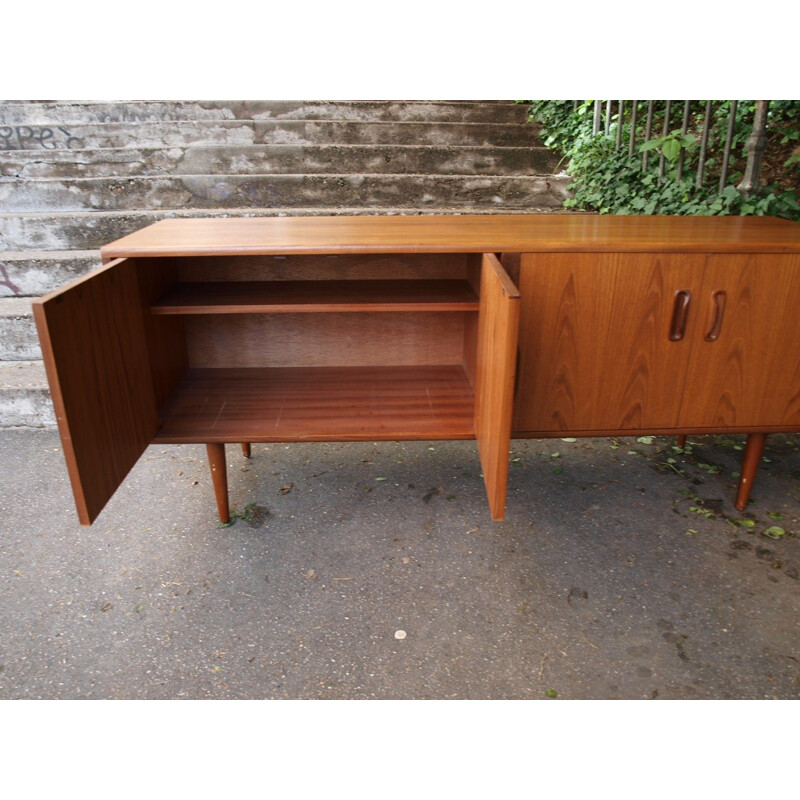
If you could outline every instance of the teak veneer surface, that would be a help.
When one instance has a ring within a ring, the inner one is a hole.
[[[364,312],[387,311],[476,311],[480,308],[478,297],[466,280],[367,280],[363,281],[309,281],[207,282],[178,284],[152,307],[153,314],[213,314],[327,312],[345,311]]]
[[[768,430],[796,430],[800,428],[800,352],[796,309],[800,303],[800,256],[796,254],[556,253],[523,255],[519,287],[523,298],[520,328],[519,388],[513,428],[528,435],[614,435],[638,431],[753,432]],[[672,339],[674,310],[680,294],[690,295],[682,335]],[[721,313],[715,299],[719,294],[727,298]]]
[[[208,443],[217,471],[224,469],[224,442],[477,439],[493,518],[504,514],[509,436],[617,435],[621,432],[719,432],[737,430],[751,434],[744,474],[749,487],[767,432],[800,426],[800,361],[795,310],[800,300],[800,225],[776,218],[541,215],[364,216],[166,219],[100,248],[106,266],[33,303],[34,312],[81,523],[91,523],[149,443]],[[674,336],[676,299],[691,292],[692,300],[683,338]],[[717,298],[727,297],[723,318]]]
[[[682,394],[681,426],[755,431],[766,426],[800,431],[800,327],[797,310],[800,305],[800,256],[758,255],[711,255],[708,260],[698,305],[698,331]],[[707,336],[714,322],[713,294],[721,289],[728,295],[718,339],[710,340]]]
[[[180,320],[184,322],[189,366],[198,368],[251,367],[329,366],[334,367],[463,364],[465,359],[465,337],[468,318],[478,316],[477,312],[455,313],[399,312],[363,313],[334,312],[328,313],[268,314],[219,314],[168,316],[151,315],[154,320]]]
[[[683,378],[699,326],[697,314],[690,314],[687,331],[681,342],[668,339],[675,290],[692,290],[698,304],[705,256],[694,254],[557,253],[544,255],[523,255],[520,285],[523,300],[520,342],[519,398],[514,421],[515,429],[535,432],[669,429],[677,427]]]
[[[615,251],[620,252],[800,252],[800,226],[787,220],[765,217],[612,216],[548,214],[538,215],[389,216],[166,219],[147,227],[100,248],[104,260],[126,256],[169,256],[259,254],[477,252]]]
[[[214,369],[191,369],[161,413],[162,424],[154,441],[169,443],[198,442],[366,441],[377,440],[474,439],[474,394],[463,368],[457,365],[437,366],[373,367],[313,367]]]
[[[477,372],[475,386],[475,429],[490,509],[494,520],[502,520],[504,516],[508,477],[508,469],[520,302],[520,293],[494,254],[485,254],[481,276],[481,295],[483,306],[479,321],[477,340]]]
[[[359,253],[333,254],[319,253],[298,255],[270,254],[239,254],[234,257],[222,256],[193,256],[185,258],[166,258],[162,260],[177,264],[179,281],[185,282],[323,281],[378,280],[453,280],[469,278],[468,263],[478,254],[453,253]]]
[[[156,399],[151,381],[143,318],[140,307],[136,261],[126,260],[113,263],[75,281],[67,287],[33,301],[33,312],[43,350],[43,357],[79,518],[86,526],[93,521],[149,444],[158,427]]]

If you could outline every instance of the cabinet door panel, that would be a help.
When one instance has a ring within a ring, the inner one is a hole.
[[[519,292],[495,256],[487,253],[483,258],[482,266],[475,383],[475,431],[491,513],[494,520],[502,520],[504,516],[508,476],[510,440],[519,317]]]
[[[698,304],[700,324],[691,366],[688,371],[680,424],[687,427],[729,427],[742,429],[768,427],[800,427],[800,255],[710,255]]]
[[[84,525],[91,524],[155,435],[158,426],[156,405],[143,326],[143,312],[134,261],[115,261],[91,274],[35,302],[33,308],[63,447],[80,521]]]
[[[698,324],[695,297],[701,285],[705,256],[692,254],[614,253],[523,254],[519,282],[522,299],[518,385],[513,430],[534,433],[649,430],[674,428],[678,421],[681,391]],[[689,300],[683,322],[674,315],[683,298]]]

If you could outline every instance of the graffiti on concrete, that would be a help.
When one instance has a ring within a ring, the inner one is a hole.
[[[60,149],[83,148],[83,141],[79,138],[74,136],[64,127],[55,128],[42,126],[21,125],[23,126],[0,126],[0,150]]]
[[[5,286],[16,295],[21,294],[21,289],[10,280],[5,264],[0,264],[0,286]]]

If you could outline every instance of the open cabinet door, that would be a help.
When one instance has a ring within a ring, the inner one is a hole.
[[[520,298],[519,292],[495,255],[486,253],[482,258],[475,389],[475,430],[492,519],[501,521],[504,517],[509,465],[509,452],[517,351]]]
[[[33,309],[60,434],[80,522],[85,525],[91,524],[151,441],[158,428],[157,411],[144,332],[144,320],[135,262],[123,259],[112,262],[100,269],[34,302]]]

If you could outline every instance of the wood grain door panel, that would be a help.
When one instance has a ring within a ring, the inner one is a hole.
[[[488,254],[483,256],[481,274],[475,386],[475,431],[492,518],[499,521],[504,518],[508,477],[510,439],[517,349],[520,300],[519,292],[495,256]]]
[[[625,253],[546,253],[522,255],[519,284],[522,300],[520,331],[520,360],[513,430],[538,433],[672,429],[678,424],[682,387],[698,326],[696,297],[702,284],[705,256],[693,254]],[[681,337],[673,341],[670,336],[679,291],[691,297]]]
[[[156,405],[144,330],[144,320],[135,260],[115,261],[53,293],[33,302],[33,308],[63,447],[80,522],[85,525],[91,524],[155,435],[158,426]]]
[[[700,328],[686,380],[680,423],[684,427],[756,429],[767,427],[800,427],[800,255],[765,255],[729,254],[709,256],[703,285],[698,301]]]

